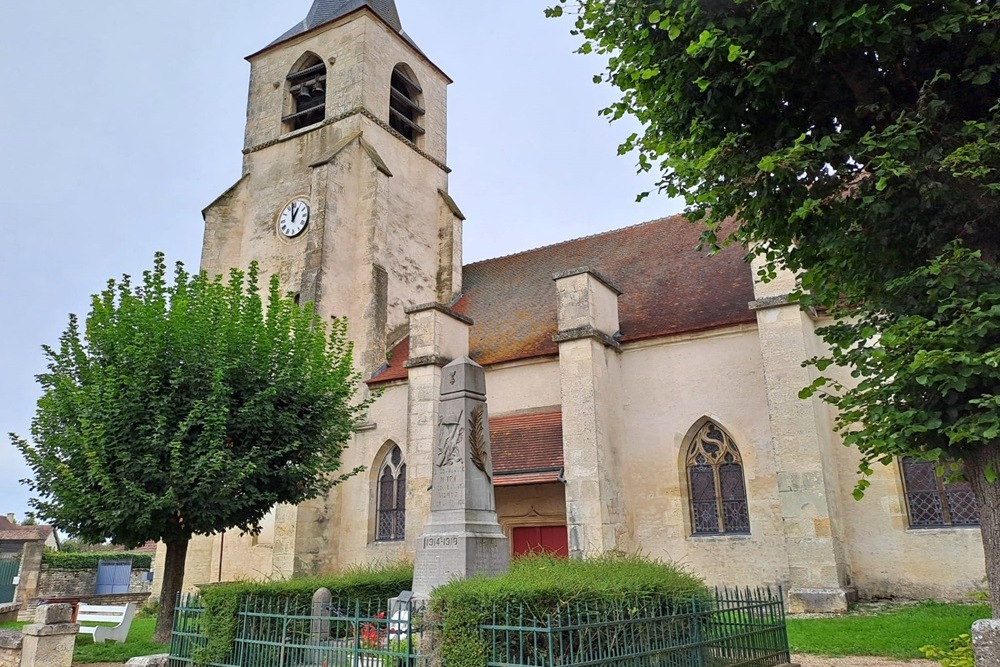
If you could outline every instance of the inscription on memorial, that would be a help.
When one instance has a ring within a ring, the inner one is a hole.
[[[425,536],[423,539],[423,549],[451,549],[459,547],[459,538],[456,536]]]
[[[454,472],[442,472],[438,477],[436,486],[433,490],[432,499],[434,506],[450,508],[459,507],[463,504],[465,499],[464,490],[460,483],[462,476]]]

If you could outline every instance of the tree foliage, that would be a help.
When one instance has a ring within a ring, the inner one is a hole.
[[[560,0],[547,14],[573,13],[584,51],[608,56],[608,69],[594,81],[617,86],[622,98],[601,112],[613,120],[631,114],[643,129],[625,140],[621,153],[636,152],[641,170],[660,170],[659,190],[688,200],[690,218],[706,223],[705,243],[739,242],[765,260],[761,278],[768,279],[784,268],[796,273],[803,305],[823,308],[836,322],[821,332],[831,347],[831,358],[811,360],[822,371],[833,363],[851,369],[855,382],[842,384],[822,378],[803,395],[817,391],[840,410],[838,429],[862,454],[861,473],[901,455],[960,462],[955,472],[970,478],[980,506],[995,611],[1000,611],[1000,494],[993,482],[1000,466],[1000,4],[994,0],[940,0],[933,2],[842,0],[814,3],[795,0]],[[725,221],[738,219],[733,234],[723,234]]]
[[[301,502],[324,493],[337,482],[343,449],[367,403],[352,400],[360,377],[353,371],[345,321],[323,323],[310,304],[302,308],[280,294],[277,277],[272,277],[262,299],[256,264],[246,273],[235,270],[226,278],[189,274],[178,262],[170,284],[164,257],[159,254],[139,286],[126,275],[95,296],[83,329],[74,315],[56,347],[44,347],[48,369],[38,377],[43,392],[31,427],[31,441],[11,436],[34,474],[26,482],[37,495],[31,502],[40,517],[87,542],[111,541],[132,548],[153,539],[168,544],[163,594],[168,601],[179,588],[187,542],[193,534],[213,534],[233,527],[253,533],[274,504]]]

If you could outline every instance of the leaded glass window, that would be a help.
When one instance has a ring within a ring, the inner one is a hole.
[[[405,539],[406,464],[403,462],[401,450],[398,446],[394,446],[384,459],[379,469],[377,480],[376,541],[399,541]]]
[[[750,526],[742,460],[737,446],[726,432],[713,422],[707,422],[698,432],[690,447],[686,463],[689,484],[693,534],[750,533]]]
[[[979,525],[979,512],[974,495],[967,481],[946,483],[937,473],[937,463],[907,457],[901,461],[910,528],[918,528]]]

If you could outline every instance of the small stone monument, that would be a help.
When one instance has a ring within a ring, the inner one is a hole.
[[[496,575],[505,572],[509,565],[509,546],[497,520],[493,487],[484,369],[467,357],[462,357],[443,367],[438,430],[434,451],[430,516],[416,546],[414,582],[414,596],[419,599],[427,599],[434,588],[450,581],[478,574]]]

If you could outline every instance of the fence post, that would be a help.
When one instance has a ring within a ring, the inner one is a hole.
[[[21,667],[71,667],[76,636],[80,624],[71,622],[73,610],[70,604],[54,604],[52,605],[41,605],[35,610],[35,623],[25,626],[22,630],[23,635],[21,661]]]

